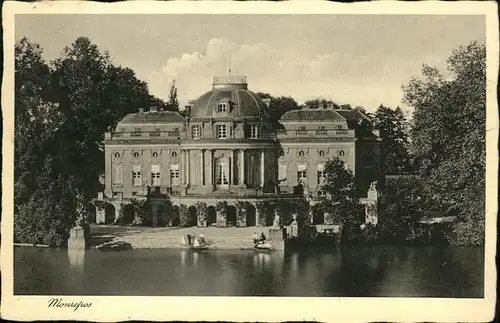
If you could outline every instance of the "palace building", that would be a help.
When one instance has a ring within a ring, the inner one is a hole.
[[[334,157],[340,158],[355,175],[358,186],[366,188],[380,177],[380,140],[378,131],[370,128],[370,120],[357,110],[337,110],[331,107],[287,111],[279,121],[279,127],[269,121],[268,110],[269,100],[264,100],[248,88],[246,77],[214,77],[212,89],[189,103],[183,116],[177,112],[159,110],[155,107],[130,114],[117,123],[115,130],[104,135],[105,158],[104,192],[100,193],[98,200],[106,201],[106,207],[97,210],[96,223],[111,223],[130,207],[134,200],[150,200],[153,225],[166,225],[159,221],[166,199],[177,213],[169,225],[179,225],[178,214],[184,207],[190,215],[191,225],[200,225],[196,215],[202,201],[207,214],[205,225],[238,225],[243,226],[270,225],[274,220],[268,214],[263,219],[259,206],[266,202],[292,200],[304,195],[313,198],[325,194],[319,189],[325,177],[325,162]],[[236,217],[237,207],[241,208],[243,204],[246,213],[243,223],[237,223]]]

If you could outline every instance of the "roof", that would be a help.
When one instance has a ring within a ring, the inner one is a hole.
[[[321,108],[314,109],[307,108],[303,109],[297,110],[292,110],[285,113],[279,120],[284,122],[291,121],[325,121],[346,122],[349,129],[354,129],[358,128],[358,125],[361,120],[365,120],[371,123],[370,119],[360,112],[356,110],[326,109],[319,109]]]
[[[336,110],[337,113],[341,115],[345,119],[347,123],[349,128],[356,128],[358,124],[359,121],[363,120],[370,121],[368,118],[358,111],[356,110]]]
[[[280,119],[280,121],[334,121],[343,122],[344,120],[342,116],[338,114],[335,110],[329,109],[302,109],[298,110],[292,110],[285,113]]]
[[[215,114],[217,102],[221,100],[229,100],[235,104],[233,109],[228,112],[227,116],[232,117],[258,117],[262,119],[267,119],[268,115],[267,110],[267,106],[258,95],[253,92],[246,89],[238,88],[224,88],[220,89],[213,89],[200,96],[191,107],[190,118],[214,118],[218,116]]]
[[[132,124],[155,123],[184,123],[185,119],[176,111],[149,111],[145,112],[132,113],[128,115],[119,122],[119,124]]]

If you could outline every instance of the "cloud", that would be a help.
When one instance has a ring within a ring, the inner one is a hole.
[[[169,57],[160,72],[153,77],[157,80],[149,84],[166,86],[160,91],[152,87],[152,92],[166,99],[169,84],[175,79],[181,104],[184,105],[189,100],[194,99],[211,89],[212,77],[228,75],[230,59],[232,74],[247,76],[250,90],[270,93],[274,96],[291,96],[300,102],[317,97],[331,98],[339,103],[348,103],[352,105],[362,105],[372,111],[382,102],[392,105],[399,105],[401,96],[400,85],[394,78],[394,70],[390,70],[383,64],[375,64],[366,57],[349,57],[348,55],[332,52],[317,53],[308,51],[307,46],[300,50],[291,50],[287,48],[275,48],[265,43],[239,44],[224,38],[211,38],[203,52],[184,53],[177,57]],[[397,72],[407,69],[412,63],[400,62]],[[382,79],[386,81],[382,84],[376,81]]]

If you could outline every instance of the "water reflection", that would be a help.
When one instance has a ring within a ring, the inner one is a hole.
[[[193,258],[193,263],[194,267],[196,267],[198,263],[199,253],[197,252],[192,252]]]
[[[282,252],[260,252],[235,250],[200,252],[189,250],[134,250],[120,252],[38,250],[31,248],[15,248],[15,262],[14,290],[16,294],[133,295],[155,295],[274,296],[421,296],[446,297],[483,297],[483,250],[476,248],[429,248],[357,247],[353,248],[336,248],[327,252],[302,251],[286,253]]]
[[[256,252],[253,257],[254,261],[254,268],[258,270],[260,272],[264,272],[269,270],[271,265],[271,256],[269,253],[261,252]]]
[[[181,266],[185,267],[184,266],[186,265],[187,251],[188,250],[181,250]]]
[[[85,257],[85,250],[68,250],[68,257],[70,265],[70,268],[75,272],[83,272],[83,269]]]
[[[68,248],[67,254],[68,252],[69,268],[69,282],[68,286],[71,291],[78,291],[81,287],[85,285],[84,278],[84,272],[85,250],[69,250]]]

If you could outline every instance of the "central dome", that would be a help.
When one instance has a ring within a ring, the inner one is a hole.
[[[267,106],[257,94],[247,89],[246,77],[215,77],[212,90],[207,92],[194,101],[191,107],[190,118],[216,118],[220,117],[243,118],[258,118],[261,120],[266,120],[268,116],[267,110]],[[220,104],[226,104],[228,107],[223,109],[224,112],[221,116]]]

